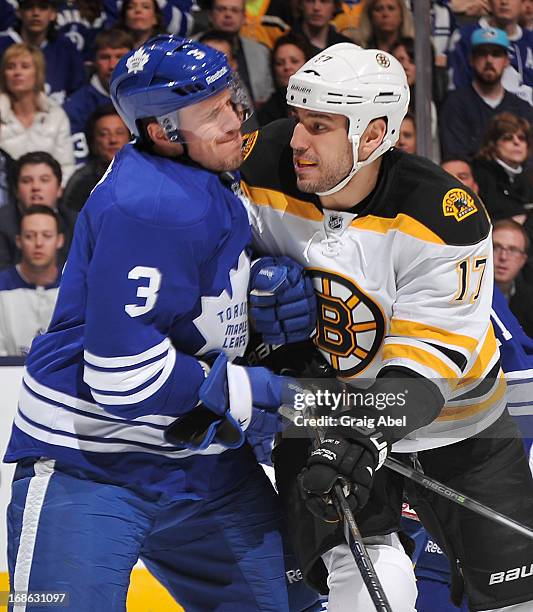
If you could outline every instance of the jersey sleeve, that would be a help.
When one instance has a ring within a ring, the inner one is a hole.
[[[498,351],[490,322],[493,276],[492,250],[489,235],[475,244],[458,246],[435,244],[400,236],[397,254],[398,277],[397,282],[397,297],[393,309],[389,332],[384,340],[383,353],[383,369],[392,366],[406,368],[434,382],[447,402],[459,383],[475,363],[477,375],[481,378],[498,362]]]
[[[91,227],[83,213],[79,221],[87,227],[77,227],[77,235],[84,231],[93,240],[92,253],[87,264],[84,369],[83,378],[90,388],[95,401],[110,413],[129,418],[150,414],[176,416],[193,408],[198,401],[198,390],[205,376],[202,366],[194,356],[176,350],[169,337],[170,328],[182,319],[186,320],[199,297],[202,262],[210,253],[211,245],[202,243],[201,230],[193,224],[184,228],[166,227],[133,218],[116,209],[107,215],[98,228]]]

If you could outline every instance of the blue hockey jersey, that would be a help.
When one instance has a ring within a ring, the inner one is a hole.
[[[193,21],[192,12],[193,0],[156,0],[163,15],[163,23],[167,31],[178,36],[186,36],[192,28]],[[103,0],[104,9],[113,23],[118,19],[122,4],[122,0]]]
[[[41,48],[46,62],[45,93],[61,106],[66,97],[82,85],[85,77],[84,67],[81,55],[67,38],[59,34],[53,38],[45,40]],[[0,58],[10,45],[23,42],[19,33],[13,28],[0,33]]]
[[[5,461],[45,455],[91,472],[100,478],[173,495],[222,487],[240,470],[252,470],[252,462],[235,461],[235,456],[250,449],[227,451],[217,444],[199,453],[167,444],[162,431],[179,415],[194,409],[205,373],[197,357],[221,349],[232,359],[243,354],[248,340],[247,305],[250,230],[246,210],[215,173],[143,152],[130,144],[123,148],[93,192],[79,215],[53,318],[47,333],[33,341]],[[230,470],[217,466],[231,462]]]
[[[88,84],[84,85],[67,98],[63,107],[69,118],[76,164],[81,164],[85,163],[89,155],[89,147],[85,132],[89,118],[96,109],[101,106],[111,104],[111,99],[108,93],[103,87],[97,75],[95,73]]]
[[[103,9],[93,22],[89,22],[86,18],[82,17],[78,8],[65,0],[59,4],[57,12],[56,25],[59,32],[70,40],[82,56],[85,61],[92,61],[94,54],[94,50],[93,46],[94,40],[99,31],[109,28],[112,24],[110,19]]]

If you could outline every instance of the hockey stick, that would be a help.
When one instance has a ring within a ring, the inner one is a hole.
[[[442,483],[427,476],[421,472],[410,467],[389,456],[385,461],[384,465],[390,469],[401,474],[427,489],[432,491],[451,501],[456,503],[498,523],[508,527],[532,539],[533,539],[533,530],[522,524],[504,515],[450,487]]]
[[[344,536],[371,599],[377,612],[393,612],[369,555],[350,507],[344,495],[342,484],[339,480],[333,487],[331,493],[331,500],[339,517],[343,524]],[[290,406],[282,405],[278,412],[290,421],[294,422],[295,413],[301,414]],[[319,445],[322,441],[319,429],[314,429],[315,439]]]

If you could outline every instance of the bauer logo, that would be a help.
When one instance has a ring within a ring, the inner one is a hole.
[[[526,578],[533,576],[533,562],[532,564],[510,569],[510,570],[492,573],[489,579],[489,585],[492,585],[516,580]]]
[[[126,66],[128,70],[128,73],[135,73],[143,71],[145,64],[147,63],[150,56],[149,54],[144,52],[143,48],[139,48],[126,62]]]
[[[291,84],[290,89],[296,91],[298,91],[302,93],[310,93],[312,88],[300,86],[295,84]]]
[[[207,84],[210,84],[217,80],[223,76],[228,72],[228,67],[224,66],[214,74],[210,76],[206,77],[206,80]]]

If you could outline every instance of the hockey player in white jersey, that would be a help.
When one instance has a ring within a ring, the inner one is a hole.
[[[261,254],[289,256],[305,266],[313,279],[318,302],[318,320],[313,342],[348,388],[369,385],[370,394],[403,398],[380,410],[372,406],[349,407],[348,415],[366,421],[403,417],[398,424],[328,428],[323,443],[311,453],[308,441],[284,439],[275,451],[276,473],[291,532],[306,580],[324,592],[329,588],[329,611],[372,610],[372,605],[345,540],[327,495],[338,478],[350,483],[347,495],[394,612],[413,612],[417,592],[410,563],[397,538],[403,481],[381,466],[387,452],[416,453],[425,473],[533,527],[533,484],[519,436],[505,409],[505,385],[490,317],[492,290],[492,253],[489,221],[481,202],[470,190],[428,160],[392,149],[410,100],[405,73],[393,56],[378,50],[364,50],[352,44],[338,44],[310,59],[290,80],[286,98],[297,114],[296,123],[281,120],[249,136],[244,146],[243,189],[249,198],[256,247]],[[459,564],[470,609],[527,611],[533,608],[533,573],[527,573],[512,581],[493,583],[491,573],[532,563],[532,542],[444,500],[435,500],[430,508],[417,508],[423,521],[444,533],[457,576]],[[293,321],[280,309],[258,301],[251,312],[271,339],[290,342]]]
[[[227,362],[243,354],[248,339],[247,310],[250,229],[247,212],[220,173],[237,168],[241,161],[241,124],[246,112],[246,100],[223,54],[208,47],[178,38],[162,35],[120,59],[111,80],[111,94],[115,105],[137,141],[123,148],[92,193],[79,216],[53,319],[47,332],[32,343],[6,460],[18,463],[8,512],[10,585],[20,594],[48,591],[64,592],[70,610],[98,612],[124,611],[131,570],[139,557],[187,611],[289,611],[287,591],[284,566],[277,497],[246,440],[253,444],[276,428],[276,412],[281,400],[281,379],[264,368],[245,368]],[[221,390],[211,408],[217,412],[204,445],[193,448],[176,445],[169,431],[203,401],[208,403],[216,386]],[[317,595],[294,584],[304,598],[293,602],[290,609],[301,610],[315,602]],[[220,354],[210,370],[210,353]]]

